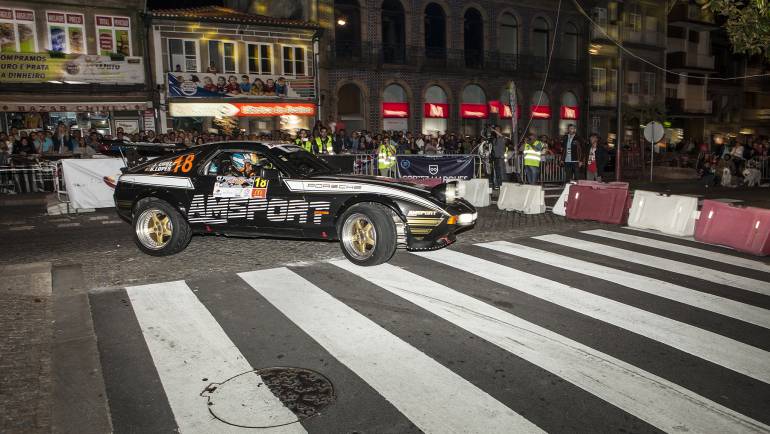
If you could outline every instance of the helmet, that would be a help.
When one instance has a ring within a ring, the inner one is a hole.
[[[244,168],[245,166],[245,158],[243,154],[239,153],[234,153],[231,158],[233,167],[234,167],[239,170]]]

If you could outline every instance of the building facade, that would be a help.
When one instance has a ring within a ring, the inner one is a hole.
[[[147,128],[154,128],[154,109],[146,78],[144,32],[141,14],[144,2],[139,0],[106,0],[10,1],[2,0],[0,4],[0,130],[53,128],[61,122],[74,129],[96,129],[107,136],[121,126],[126,132]]]
[[[665,96],[663,90],[664,73],[653,65],[664,65],[666,58],[666,12],[659,1],[631,0],[624,2],[602,0],[594,2],[590,14],[596,25],[592,26],[590,46],[590,131],[606,138],[610,144],[614,144],[617,128],[618,80],[618,65],[622,65],[621,101],[623,128],[623,144],[636,148],[640,143],[640,127],[643,123],[661,119],[665,111]],[[628,51],[620,53],[614,41],[620,42]]]
[[[321,41],[321,111],[324,122],[331,119],[344,123],[348,130],[400,130],[426,133],[451,132],[468,135],[478,135],[486,123],[501,124],[506,132],[511,128],[510,116],[518,115],[520,132],[528,127],[539,134],[554,136],[564,131],[570,122],[585,127],[587,54],[586,22],[568,2],[564,2],[557,22],[557,1],[480,1],[469,2],[438,0],[411,1],[389,0],[322,0],[318,9],[318,20],[324,31]],[[509,86],[510,81],[515,82],[517,107],[510,109]],[[553,50],[552,62],[547,62]]]
[[[227,7],[207,6],[187,9],[155,10],[148,12],[148,39],[151,43],[152,78],[159,110],[161,131],[172,129],[207,131],[213,128],[228,131],[236,128],[250,134],[273,133],[278,130],[290,131],[312,127],[317,111],[316,39],[318,35],[318,26],[302,19],[270,17]]]

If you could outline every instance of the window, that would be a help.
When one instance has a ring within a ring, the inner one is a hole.
[[[270,75],[273,73],[272,68],[272,46],[268,44],[250,44],[247,46],[248,64],[248,72],[252,74],[261,74]]]
[[[283,56],[283,74],[288,75],[305,75],[305,50],[303,47],[289,46],[283,46],[282,52]]]
[[[642,32],[642,16],[637,13],[629,13],[628,16],[627,27],[635,32]]]
[[[626,84],[626,90],[627,94],[632,95],[639,95],[640,91],[640,83],[638,82],[629,82],[627,83]]]
[[[666,91],[666,98],[675,99],[679,98],[678,97],[678,95],[677,88],[668,88],[667,86]]]
[[[169,66],[168,70],[176,72],[198,72],[199,68],[197,50],[198,52],[197,41],[193,40],[173,39],[168,39],[168,52]]]
[[[500,52],[508,54],[514,54],[518,53],[518,24],[516,19],[511,13],[504,13],[500,20],[499,40],[498,45]]]
[[[96,31],[99,49],[98,51],[100,55],[107,56],[111,53],[117,53],[126,56],[131,56],[131,19],[127,17],[111,17],[96,15]]]
[[[537,18],[534,23],[532,47],[534,55],[540,57],[548,57],[549,53],[550,33],[548,23],[542,18]]]
[[[618,20],[618,7],[617,2],[612,1],[608,5],[608,9],[609,19],[612,23]]]
[[[0,52],[5,53],[23,52],[24,53],[33,53],[38,51],[37,46],[34,11],[21,9],[12,9],[4,8],[0,10],[0,33],[2,37],[0,40]]]
[[[81,14],[48,11],[46,12],[48,27],[49,49],[57,52],[81,54],[86,53],[84,21],[84,16]]]
[[[592,68],[591,73],[591,86],[592,92],[604,92],[606,89],[606,68]]]
[[[562,49],[564,58],[572,60],[577,60],[578,56],[578,40],[579,36],[578,31],[576,26],[571,23],[567,23],[566,30],[563,39],[563,45]]]
[[[597,25],[601,26],[602,28],[606,28],[607,24],[607,9],[600,7],[595,7],[592,11],[593,20],[595,21]]]
[[[207,72],[219,72],[230,73],[230,74],[238,72],[236,68],[235,53],[235,42],[209,41],[209,66]]]
[[[612,92],[616,92],[617,88],[618,78],[618,73],[617,69],[610,69],[609,79],[607,83],[607,87],[608,91]]]
[[[656,96],[656,77],[655,73],[647,72],[642,72],[642,94],[649,96]]]

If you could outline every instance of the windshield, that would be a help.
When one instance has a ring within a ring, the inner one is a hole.
[[[306,176],[333,173],[338,171],[333,168],[324,161],[310,153],[298,147],[292,146],[277,146],[271,149],[275,156],[292,171],[300,175]]]

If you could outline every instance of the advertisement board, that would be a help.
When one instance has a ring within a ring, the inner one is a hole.
[[[233,103],[172,103],[168,104],[171,117],[258,117],[262,116],[267,117],[286,115],[307,116],[314,116],[316,112],[316,106],[312,103],[295,102]]]
[[[397,163],[400,178],[413,179],[439,178],[445,181],[456,180],[467,180],[473,178],[474,172],[474,157],[470,155],[440,156],[428,156],[410,155],[408,156],[397,156]]]
[[[313,77],[291,79],[279,76],[233,73],[229,74],[169,72],[167,78],[169,96],[173,98],[246,98],[275,99],[283,98],[298,99],[311,99],[315,96]]]
[[[7,83],[27,83],[60,82],[108,84],[139,84],[145,82],[143,59],[139,57],[126,57],[122,60],[112,60],[110,57],[78,54],[63,54],[52,57],[47,53],[0,53],[0,82]]]

